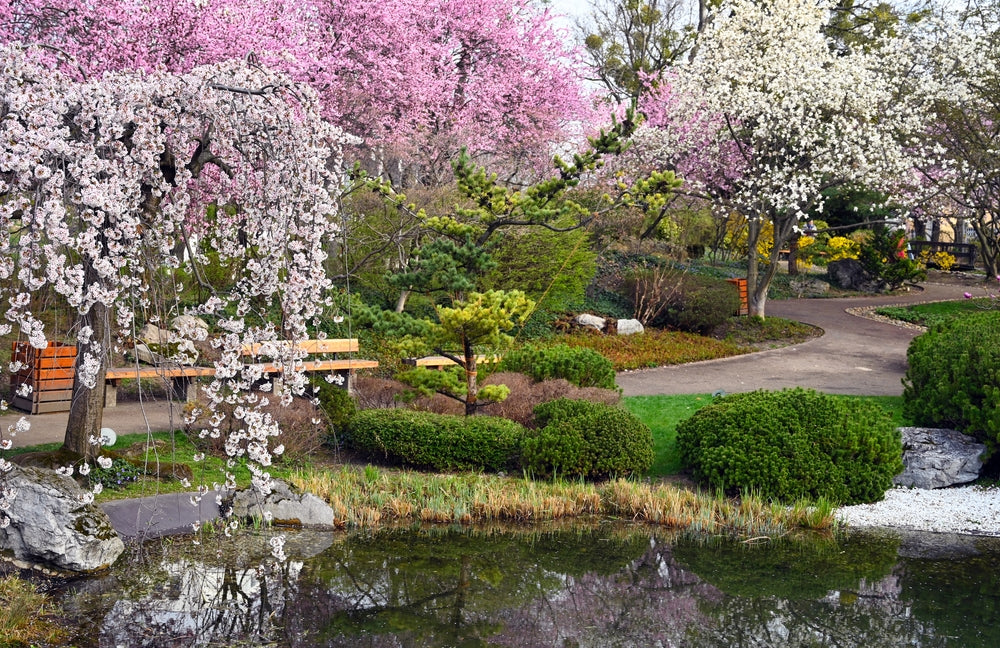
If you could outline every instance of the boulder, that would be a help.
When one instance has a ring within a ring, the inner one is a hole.
[[[276,480],[271,483],[271,493],[265,496],[252,488],[236,492],[231,501],[232,515],[239,519],[266,519],[265,511],[270,513],[271,520],[275,525],[309,528],[334,528],[334,511],[328,504],[312,493],[297,493],[285,482]]]
[[[138,362],[146,364],[157,365],[163,362],[164,360],[163,356],[152,351],[146,343],[138,342],[130,351],[130,355],[134,355]]]
[[[636,319],[617,320],[617,333],[620,335],[629,335],[644,332],[644,326]]]
[[[955,430],[911,427],[900,428],[902,435],[904,471],[893,479],[898,486],[932,489],[970,482],[978,478],[982,465],[981,457],[987,447],[971,437]]]
[[[172,319],[170,323],[171,329],[180,333],[183,337],[191,339],[200,340],[207,338],[209,329],[208,323],[203,319],[190,315],[181,315]]]
[[[160,328],[153,324],[148,323],[139,330],[136,336],[137,342],[143,342],[149,345],[165,345],[169,343],[170,337],[170,331]]]
[[[574,322],[578,325],[582,327],[592,328],[602,332],[605,328],[606,324],[606,319],[590,314],[583,313],[585,314],[580,314],[575,317]]]
[[[885,283],[870,275],[857,259],[844,259],[830,262],[827,267],[827,275],[831,284],[846,290],[853,290],[870,293],[882,292],[886,287]]]
[[[110,566],[124,550],[124,545],[104,511],[92,503],[85,503],[89,495],[72,478],[44,468],[16,466],[0,477],[0,488],[14,493],[10,508],[6,512],[10,522],[6,528],[0,529],[0,549],[22,562],[41,565],[67,571],[88,573],[104,569]]]

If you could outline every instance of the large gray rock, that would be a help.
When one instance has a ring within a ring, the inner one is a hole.
[[[855,290],[870,293],[882,292],[886,287],[885,283],[870,275],[857,259],[844,259],[831,262],[827,265],[827,275],[831,284],[846,290]]]
[[[974,481],[978,477],[983,464],[981,458],[986,449],[982,443],[978,443],[971,437],[955,430],[909,427],[900,428],[902,435],[904,472],[894,478],[894,483],[900,486],[929,489],[938,488]]]
[[[170,331],[160,328],[151,323],[147,323],[140,329],[136,335],[137,340],[150,345],[167,345],[170,340]]]
[[[274,480],[271,486],[271,493],[264,496],[252,488],[237,492],[231,500],[232,515],[239,519],[266,519],[265,511],[269,513],[272,521],[275,525],[314,528],[334,528],[334,512],[329,505],[314,494],[294,492],[288,484],[282,481]]]
[[[11,522],[8,527],[0,530],[0,549],[22,562],[53,567],[61,570],[77,572],[92,572],[109,567],[124,550],[124,545],[105,512],[92,503],[84,503],[88,495],[72,478],[44,468],[14,466],[10,471],[0,477],[0,486],[15,493],[11,506],[6,512]]]
[[[620,335],[630,335],[644,332],[644,326],[636,319],[617,320],[617,333]]]
[[[586,327],[593,328],[599,331],[603,331],[606,325],[606,320],[598,316],[584,313],[576,316],[574,320],[576,324],[582,327]]]

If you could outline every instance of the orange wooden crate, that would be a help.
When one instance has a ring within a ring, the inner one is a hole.
[[[737,315],[748,315],[749,311],[748,304],[748,295],[747,280],[743,278],[733,278],[731,279],[727,279],[726,281],[736,286],[740,297],[740,306]]]
[[[74,369],[77,352],[76,346],[51,341],[46,349],[36,349],[26,342],[12,342],[12,360],[23,364],[22,368],[11,376],[11,386],[14,393],[12,403],[15,407],[35,414],[68,410],[73,395]],[[17,394],[17,390],[24,384],[32,386],[32,392],[26,398]]]

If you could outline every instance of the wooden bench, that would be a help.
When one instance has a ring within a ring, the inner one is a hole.
[[[449,366],[455,366],[457,363],[445,356],[436,355],[417,358],[404,358],[402,361],[404,365],[416,367],[424,367],[439,370]],[[493,355],[483,355],[481,354],[476,356],[476,364],[485,363],[499,362],[503,356]]]
[[[197,398],[197,377],[215,376],[215,367],[166,365],[156,366],[138,366],[109,368],[105,375],[105,407],[115,407],[117,402],[117,391],[122,379],[158,378],[171,381],[172,396],[188,402]],[[304,358],[300,360],[302,370],[307,372],[328,371],[336,372],[344,378],[344,386],[350,391],[353,372],[358,369],[378,367],[379,363],[374,360],[335,357],[341,353],[355,353],[359,351],[359,341],[355,339],[344,339],[304,340],[296,346],[307,355],[322,354],[333,354],[334,358]],[[264,361],[253,364],[263,374],[279,381],[287,366],[280,362]],[[283,344],[278,343],[258,343],[244,346],[241,352],[244,357],[257,358],[268,345]]]
[[[956,243],[928,241],[908,240],[909,249],[914,258],[919,258],[922,252],[926,251],[931,254],[938,252],[945,252],[954,256],[956,260],[955,268],[962,270],[973,270],[976,264],[978,252],[977,245],[972,243]]]

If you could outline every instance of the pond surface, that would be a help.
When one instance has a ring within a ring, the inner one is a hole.
[[[276,567],[266,559],[266,536],[243,536],[236,556],[228,540],[220,536],[150,542],[137,549],[106,576],[73,582],[60,594],[65,609],[79,624],[72,641],[77,647],[141,647],[264,645],[287,647],[420,647],[749,646],[950,646],[967,648],[1000,646],[1000,539],[921,535],[902,536],[855,534],[838,538],[814,536],[757,544],[673,537],[645,527],[603,524],[582,530],[532,529],[513,530],[409,529],[366,534],[288,533],[287,561]]]

